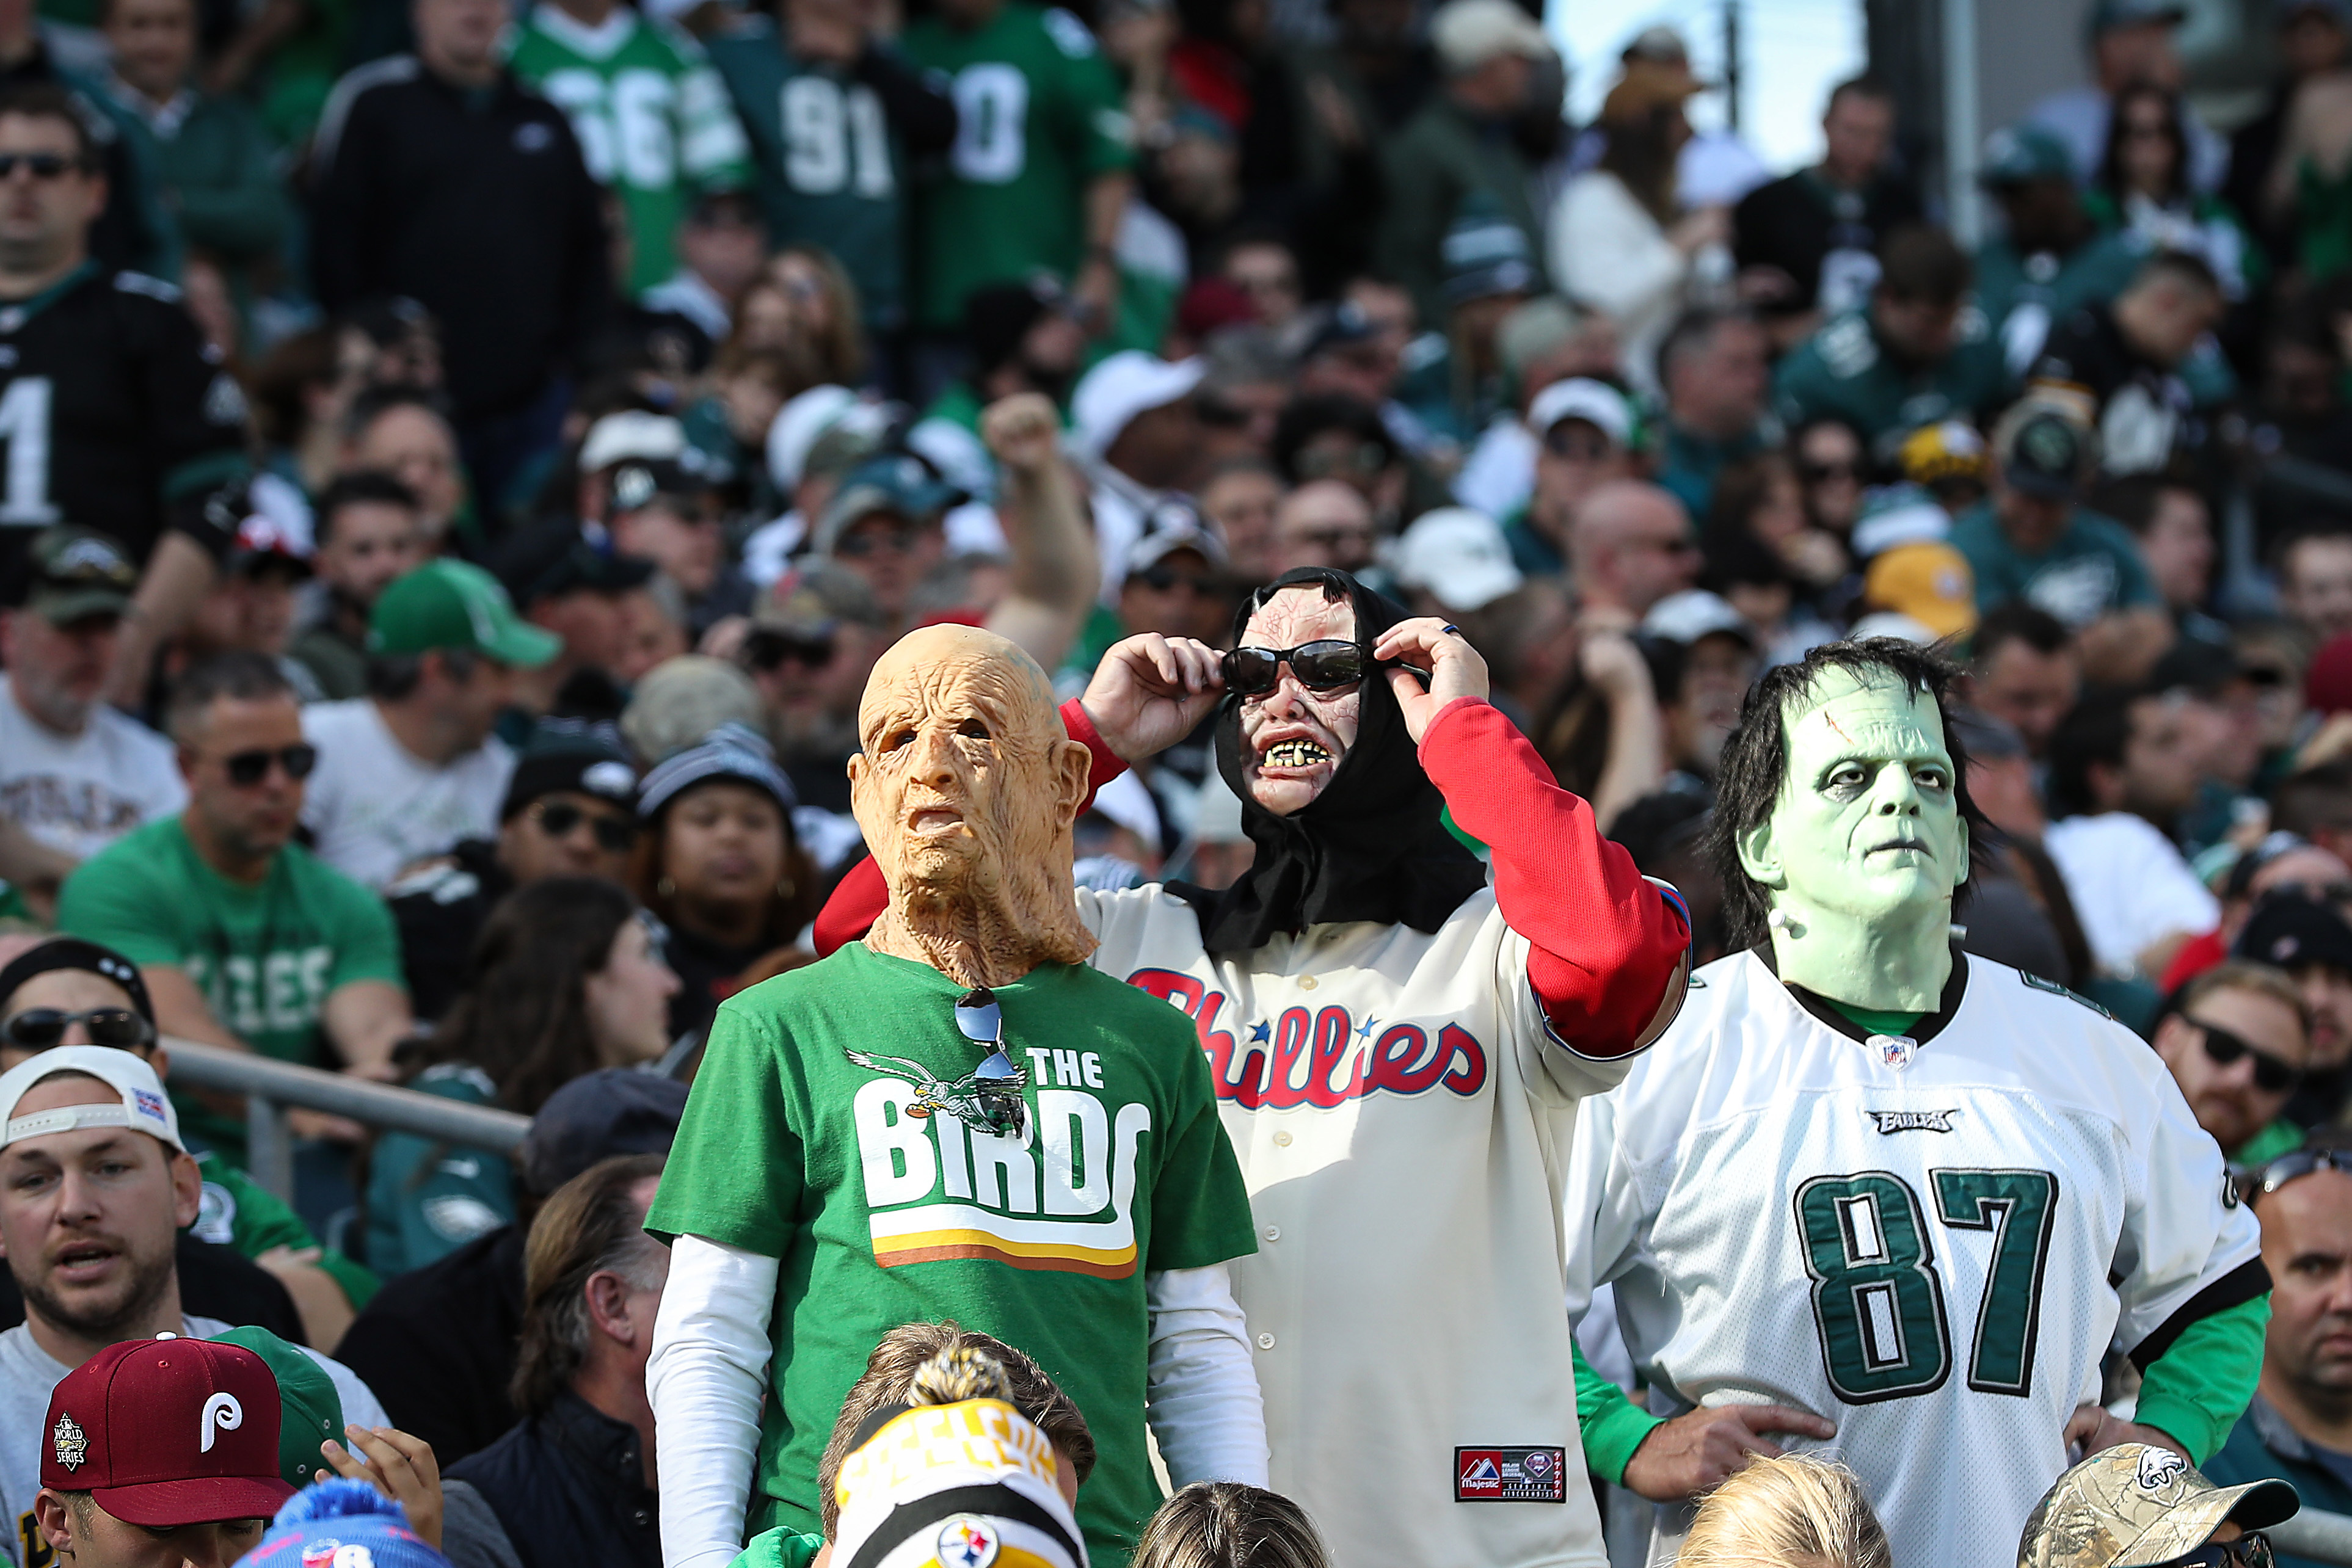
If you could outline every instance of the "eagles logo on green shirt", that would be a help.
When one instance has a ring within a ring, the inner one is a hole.
[[[1023,1349],[1081,1406],[1099,1449],[1097,1467],[1082,1490],[1077,1512],[1096,1563],[1118,1568],[1159,1500],[1145,1446],[1148,1274],[1212,1265],[1255,1250],[1246,1191],[1219,1118],[1205,1061],[1188,1019],[1164,1003],[1084,966],[1047,965],[994,993],[1003,1021],[1003,1050],[1026,1078],[1027,1128],[997,1137],[957,1113],[987,1051],[958,1031],[951,1009],[964,988],[929,967],[851,945],[831,957],[741,993],[722,1005],[647,1227],[664,1237],[692,1234],[781,1260],[771,1377],[747,1529],[817,1528],[816,1467],[845,1396],[883,1333],[904,1322],[952,1320]]]
[[[961,325],[964,298],[980,287],[1045,270],[1068,279],[1083,258],[1085,192],[1092,179],[1132,166],[1132,131],[1118,81],[1086,26],[1068,11],[1009,0],[988,24],[967,33],[933,16],[909,25],[903,47],[916,63],[949,77],[959,113],[959,131],[945,169],[929,180],[919,209],[917,323],[926,328],[952,330]]]

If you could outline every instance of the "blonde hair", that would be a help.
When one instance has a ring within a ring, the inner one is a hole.
[[[1705,1497],[1676,1560],[1677,1568],[1892,1568],[1888,1542],[1855,1477],[1842,1466],[1804,1455],[1755,1459]]]
[[[946,1404],[982,1396],[1003,1398],[1038,1426],[1068,1459],[1081,1485],[1096,1466],[1097,1448],[1080,1408],[1025,1354],[984,1333],[965,1330],[951,1321],[904,1324],[885,1333],[869,1357],[866,1371],[847,1393],[818,1468],[819,1512],[823,1533],[830,1539],[835,1529],[835,1480],[858,1431],[877,1412],[889,1406]]]
[[[1130,1568],[1329,1568],[1326,1548],[1308,1516],[1296,1502],[1275,1492],[1236,1482],[1215,1481],[1190,1484],[1165,1501],[1149,1521],[1130,1562]]]

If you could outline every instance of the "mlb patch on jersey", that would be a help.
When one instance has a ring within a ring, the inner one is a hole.
[[[1566,1450],[1563,1447],[1528,1448],[1457,1448],[1454,1452],[1457,1501],[1523,1501],[1565,1503],[1568,1485]]]

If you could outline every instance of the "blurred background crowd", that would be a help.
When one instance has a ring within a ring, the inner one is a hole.
[[[1590,124],[1567,119],[1564,67],[1538,17],[1512,0],[0,0],[0,919],[101,941],[142,967],[162,1030],[531,1113],[583,1072],[650,1063],[683,1075],[720,999],[807,956],[808,925],[861,847],[843,775],[867,670],[908,628],[959,620],[1013,636],[1075,696],[1113,642],[1147,632],[1226,643],[1242,595],[1294,566],[1336,566],[1464,629],[1492,666],[1496,699],[1643,867],[1690,894],[1704,963],[1723,943],[1699,841],[1717,759],[1758,672],[1843,634],[1943,644],[1969,666],[1969,788],[2000,831],[1978,847],[1967,944],[2094,998],[2155,1040],[2225,1150],[2257,1161],[2342,1109],[2352,1013],[2352,4],[2282,0],[2272,90],[2232,129],[2189,107],[2168,0],[2099,0],[2087,14],[2085,82],[1990,137],[1977,162],[1990,238],[1967,246],[1898,136],[1894,92],[1864,75],[1827,94],[1819,161],[1781,172],[1689,111],[1712,89],[1670,26],[1632,37]],[[510,1225],[528,1197],[509,1162],[397,1136],[308,1119],[299,1206],[339,1294],[297,1298],[331,1314]],[[1203,731],[1105,790],[1079,828],[1082,882],[1230,881],[1252,852]],[[235,1107],[184,1096],[187,1129],[231,1166],[244,1156]]]

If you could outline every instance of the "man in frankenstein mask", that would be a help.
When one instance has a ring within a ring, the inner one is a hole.
[[[1895,1561],[2009,1568],[2010,1531],[2070,1462],[2069,1448],[2156,1443],[2200,1464],[2224,1439],[2255,1388],[2269,1305],[2257,1228],[2162,1063],[2141,1040],[2062,987],[1959,950],[1952,920],[1981,819],[1965,792],[1966,759],[1944,720],[1952,667],[1908,643],[1878,640],[1823,645],[1757,682],[1722,758],[1712,834],[1737,952],[1697,971],[1680,1017],[1616,1092],[1592,1104],[1573,1155],[1569,1195],[1570,1307],[1580,1316],[1593,1287],[1613,1280],[1619,1322],[1644,1378],[1683,1409],[1781,1406],[1835,1423],[1835,1437],[1794,1436],[1853,1469],[1885,1523]],[[2126,1353],[2142,1375],[2134,1422],[2118,1421],[2095,1404],[2109,1348]],[[1675,1427],[1619,1405],[1586,1419],[1664,1440]]]

